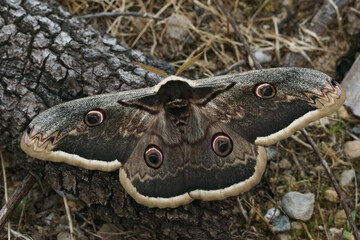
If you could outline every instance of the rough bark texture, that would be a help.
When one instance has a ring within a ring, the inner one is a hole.
[[[204,202],[196,201],[189,205],[175,209],[150,209],[139,205],[125,193],[119,182],[117,172],[108,173],[84,170],[63,164],[50,163],[27,158],[19,147],[20,135],[30,121],[40,112],[59,103],[90,95],[154,85],[160,80],[155,74],[148,73],[131,62],[137,61],[172,72],[171,66],[123,46],[115,39],[74,17],[65,10],[55,5],[33,0],[0,0],[0,134],[0,146],[16,154],[18,164],[35,174],[39,178],[45,178],[54,189],[65,191],[79,197],[101,217],[108,222],[119,223],[122,229],[132,232],[136,238],[181,239],[228,239],[234,199],[222,201]]]

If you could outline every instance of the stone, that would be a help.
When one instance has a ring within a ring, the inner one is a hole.
[[[62,231],[58,233],[56,239],[59,240],[64,240],[71,239],[71,236],[69,231]]]
[[[333,189],[328,189],[324,192],[324,196],[327,201],[332,202],[334,203],[338,201],[338,196],[335,190]]]
[[[349,141],[344,144],[344,150],[345,154],[350,161],[359,161],[360,159],[360,140],[355,140],[353,141]]]
[[[304,232],[303,227],[301,222],[295,221],[291,223],[291,227],[293,231],[296,236],[301,236],[303,233]]]
[[[360,129],[358,127],[354,127],[350,129],[351,132],[355,134],[360,135]]]
[[[299,220],[306,221],[310,220],[313,213],[315,199],[315,195],[311,193],[307,193],[305,194],[297,192],[289,192],[283,196],[281,204],[282,208],[287,215],[288,216],[294,219]]]
[[[341,175],[340,184],[343,187],[349,184],[353,181],[355,174],[355,170],[353,169],[347,169],[349,170],[344,170]]]
[[[336,227],[342,227],[346,224],[347,220],[346,214],[344,210],[342,209],[340,210],[338,210],[335,214],[334,219],[334,223]]]
[[[273,61],[272,60],[272,56],[263,52],[264,51],[255,51],[254,54],[255,58],[261,63],[265,63]]]
[[[279,168],[284,169],[290,169],[292,166],[291,162],[287,159],[283,159],[281,160],[280,160],[279,164]]]
[[[338,112],[340,117],[345,120],[353,123],[359,122],[359,118],[355,116],[351,113],[351,109],[348,109],[344,106],[343,106],[339,108],[337,112]]]
[[[268,161],[275,160],[276,160],[277,151],[276,147],[272,146],[267,146],[269,147],[265,147],[266,153],[267,153],[267,157]]]
[[[100,237],[105,238],[103,239],[114,240],[119,239],[120,233],[121,233],[121,229],[112,224],[104,223],[106,224],[103,224],[97,233]]]
[[[292,239],[290,235],[282,233],[283,234],[279,234],[275,237],[278,237],[275,239],[282,240],[291,240]]]
[[[332,240],[335,239],[342,239],[342,237],[343,229],[341,228],[336,228],[332,227],[334,228],[329,228],[328,230],[330,239]]]
[[[169,37],[176,39],[183,42],[188,35],[188,31],[187,29],[191,27],[192,23],[191,22],[186,16],[178,14],[174,14],[176,15],[173,15],[169,22],[169,25],[167,33],[168,33]]]
[[[271,208],[270,208],[264,216],[265,220],[267,220],[269,222],[271,220],[272,220],[280,215],[280,211],[279,209]]]
[[[273,170],[271,171],[276,171],[278,167],[278,163],[272,161],[270,162],[269,163],[269,169]]]
[[[274,218],[272,223],[272,227],[275,233],[276,232],[283,232],[291,230],[291,226],[289,218],[285,215],[281,215],[281,216]]]

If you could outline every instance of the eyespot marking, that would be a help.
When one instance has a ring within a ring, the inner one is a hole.
[[[276,89],[272,84],[266,83],[262,83],[257,85],[256,84],[254,91],[256,96],[261,98],[268,99],[273,98],[276,94]]]
[[[162,165],[163,161],[163,154],[159,147],[155,145],[149,145],[145,150],[144,155],[144,159],[147,165],[152,168],[156,169],[160,167]]]
[[[87,112],[84,117],[84,121],[87,126],[92,127],[100,125],[104,120],[104,114],[102,110],[94,109]]]
[[[211,144],[212,148],[216,155],[220,156],[221,157],[225,157],[231,153],[233,148],[233,143],[230,137],[224,133],[218,133],[213,136]]]

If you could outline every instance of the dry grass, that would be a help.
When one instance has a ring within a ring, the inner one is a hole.
[[[60,3],[67,7],[76,15],[83,15],[93,13],[118,11],[125,12],[140,12],[160,19],[125,16],[90,19],[89,22],[97,24],[105,28],[109,34],[115,36],[128,46],[142,51],[179,66],[203,49],[207,50],[201,58],[183,74],[196,78],[213,75],[220,71],[240,62],[235,70],[242,72],[253,68],[244,63],[248,58],[241,44],[235,38],[231,28],[222,14],[213,1],[167,0],[158,1],[142,0],[135,1],[125,0],[121,1],[105,0],[65,0]],[[272,147],[274,154],[270,157],[264,179],[254,190],[240,197],[234,211],[234,222],[231,228],[234,239],[263,239],[267,236],[273,236],[269,225],[262,217],[270,207],[278,207],[282,196],[289,191],[311,192],[316,195],[316,205],[312,219],[308,222],[298,224],[298,228],[286,233],[294,239],[334,239],[323,230],[343,227],[345,232],[349,230],[347,225],[335,226],[334,215],[341,207],[339,203],[325,200],[324,191],[332,187],[319,162],[300,134],[296,133],[294,137],[285,140]],[[271,56],[272,60],[262,65],[266,68],[280,66],[287,52],[296,52],[301,54],[308,60],[308,65],[318,70],[334,75],[335,61],[350,47],[338,24],[334,24],[324,37],[317,36],[305,29],[305,23],[311,19],[321,5],[315,1],[303,1],[298,5],[293,1],[259,0],[237,1],[224,1],[230,8],[235,19],[240,25],[243,33],[253,50],[262,51]],[[55,238],[61,233],[69,232],[66,211],[60,198],[45,186],[45,190],[39,185],[22,203],[11,222],[17,223],[13,229],[30,235],[35,239],[45,236]],[[357,124],[338,118],[336,114],[324,121],[309,126],[308,130],[319,145],[331,166],[338,180],[343,170],[350,168],[343,151],[343,143],[356,137],[348,130]],[[81,235],[96,239],[100,227],[79,213],[75,213],[74,231],[77,236]],[[344,188],[352,210],[358,201],[358,186],[354,182]],[[170,36],[173,28],[183,31],[182,41]],[[7,166],[10,176],[9,191],[18,183],[11,176],[13,170],[12,166]],[[290,10],[297,12],[297,16],[288,23],[284,22]],[[70,209],[74,211],[82,208],[82,204],[69,201]],[[284,159],[290,160],[291,166],[284,168],[278,163]],[[22,213],[28,204],[34,208],[27,208],[27,213]],[[174,18],[180,19],[178,23],[172,23]],[[44,202],[43,195],[44,191],[48,196]],[[32,226],[25,225],[30,221],[34,222]],[[122,236],[132,237],[124,232]]]
[[[76,15],[84,15],[92,13],[119,11],[124,12],[140,12],[152,16],[160,17],[160,20],[136,17],[115,17],[90,19],[89,22],[98,24],[104,27],[111,35],[115,36],[128,46],[150,54],[179,66],[191,56],[203,49],[207,49],[202,60],[196,62],[196,76],[212,75],[221,70],[235,63],[247,58],[241,43],[234,39],[234,35],[225,17],[212,1],[177,1],[173,0],[155,1],[140,1],[65,0],[61,3],[67,7]],[[336,56],[345,51],[343,39],[336,30],[322,38],[315,35],[305,28],[305,24],[314,14],[319,4],[306,1],[300,6],[283,3],[273,0],[257,1],[227,1],[227,6],[231,6],[232,13],[237,22],[242,26],[242,32],[246,37],[253,49],[266,52],[274,58],[265,67],[281,65],[284,54],[290,51],[302,54],[314,68],[327,72],[333,72]],[[283,24],[290,10],[300,11],[294,20],[287,26]],[[184,32],[182,41],[171,36],[171,31],[175,28]],[[241,66],[240,71],[249,70]],[[328,60],[325,65],[322,59]],[[176,18],[178,22],[173,23]]]

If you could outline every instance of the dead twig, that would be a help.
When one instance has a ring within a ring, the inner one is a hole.
[[[241,60],[224,69],[216,73],[215,75],[218,76],[226,75],[227,73],[240,66],[245,64],[245,60]]]
[[[231,25],[235,32],[236,36],[238,39],[238,40],[242,42],[247,53],[253,61],[256,69],[262,69],[262,67],[261,65],[258,61],[253,54],[247,41],[245,38],[241,33],[236,23],[230,14],[225,7],[222,0],[217,0],[217,2],[219,6],[225,15],[227,19]]]
[[[153,16],[145,13],[135,12],[102,12],[100,13],[87,14],[85,15],[79,16],[79,18],[86,19],[96,18],[107,17],[111,17],[128,16],[137,17],[148,18],[158,20],[162,20],[164,19],[157,16]]]
[[[307,225],[303,222],[300,223],[302,224],[304,231],[305,229],[305,231],[307,235],[310,240],[314,240],[314,239],[308,229]]]
[[[319,204],[317,202],[316,206],[321,218],[322,223],[324,228],[324,232],[327,239],[328,240],[330,239],[327,229],[327,225],[326,225],[322,211]]]
[[[303,141],[298,137],[296,135],[292,135],[291,138],[305,147],[312,150],[312,147],[308,144]]]
[[[28,174],[17,188],[12,196],[10,197],[8,202],[1,208],[0,213],[0,229],[1,231],[4,227],[10,215],[14,209],[24,197],[25,197],[36,181],[36,179],[30,174]]]
[[[20,233],[19,232],[12,229],[10,229],[11,234],[16,238],[14,239],[20,239],[29,240],[33,240],[33,238],[27,236]]]
[[[66,212],[66,214],[69,224],[69,228],[71,240],[75,240],[74,233],[74,231],[72,219],[70,209],[69,207],[67,198],[65,192],[62,193],[63,197],[63,200]]]
[[[0,151],[0,157],[2,170],[4,183],[4,188],[5,202],[8,202],[8,195],[7,182],[5,166],[3,156],[2,151]],[[8,235],[8,239],[10,239],[11,227],[11,225],[9,221],[7,225]]]
[[[243,201],[247,204],[249,208],[254,210],[257,216],[264,222],[268,229],[269,230],[271,231],[274,236],[275,233],[271,225],[263,216],[256,207],[246,200],[247,199],[242,198]]]
[[[305,173],[304,169],[297,158],[296,154],[293,152],[292,154],[292,158],[294,162],[300,173],[301,177],[305,177],[306,176]]]

